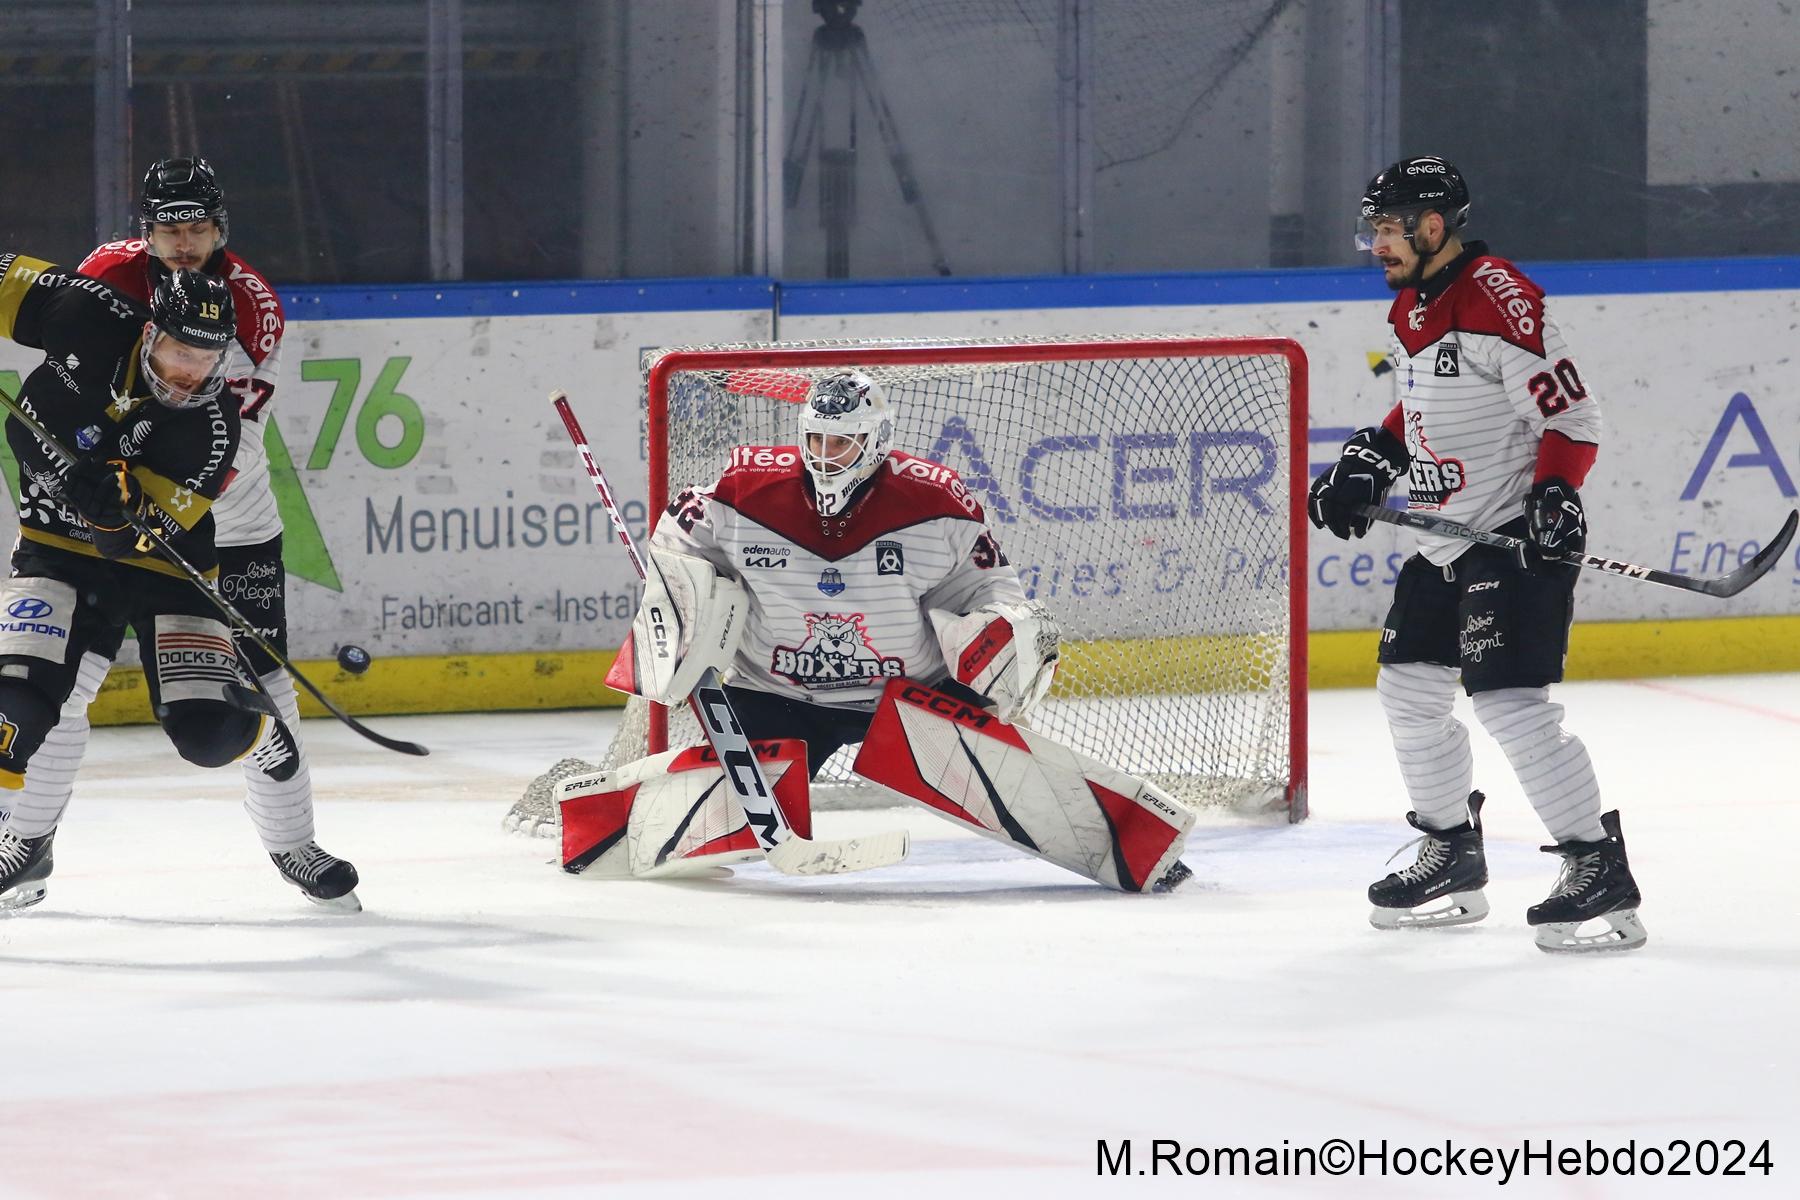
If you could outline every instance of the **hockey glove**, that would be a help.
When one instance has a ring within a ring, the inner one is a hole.
[[[65,495],[88,524],[98,531],[118,531],[130,526],[130,515],[144,516],[145,498],[140,484],[130,473],[124,460],[84,460],[70,467],[64,485]]]
[[[1406,472],[1410,460],[1404,445],[1385,427],[1375,426],[1359,430],[1344,444],[1338,462],[1315,480],[1308,494],[1307,512],[1312,524],[1344,539],[1364,537],[1370,527],[1370,519],[1355,514],[1349,506],[1359,504],[1380,505],[1395,482]]]
[[[1559,477],[1551,477],[1535,484],[1526,500],[1527,537],[1525,565],[1528,570],[1543,562],[1558,562],[1585,551],[1587,527],[1583,506],[1577,489]]]

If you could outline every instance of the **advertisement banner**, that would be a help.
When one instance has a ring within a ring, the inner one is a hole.
[[[1247,275],[1229,302],[1195,302],[1177,279],[1111,280],[1105,303],[1070,307],[1095,280],[989,283],[982,303],[954,307],[982,289],[962,284],[861,285],[854,304],[836,305],[848,289],[783,287],[778,309],[768,281],[698,281],[657,300],[654,285],[588,285],[649,309],[598,311],[589,292],[475,287],[388,294],[347,292],[291,305],[282,376],[264,433],[285,533],[292,649],[296,659],[327,659],[340,644],[360,643],[381,659],[445,656],[606,654],[620,643],[637,599],[636,581],[545,397],[567,388],[638,536],[646,531],[641,355],[647,347],[781,339],[1166,333],[1282,335],[1300,341],[1311,363],[1310,472],[1324,469],[1353,428],[1379,421],[1396,399],[1397,378],[1386,359],[1385,300],[1351,272]],[[1550,302],[1606,422],[1600,459],[1584,489],[1594,551],[1676,572],[1718,575],[1749,559],[1800,499],[1800,365],[1791,352],[1800,288],[1558,293],[1552,281]],[[1381,526],[1352,544],[1313,532],[1309,567],[1311,626],[1316,632],[1378,627],[1411,535]],[[1729,602],[1590,573],[1578,594],[1582,622],[1800,614],[1800,551],[1789,551],[1771,577]],[[1002,465],[958,461],[971,441],[936,430],[901,448],[933,455],[1027,510],[1030,479],[1000,477],[1047,469],[1044,453]],[[0,341],[0,381],[10,388],[43,360],[39,353]],[[1292,274],[1346,293],[1288,300]],[[1195,579],[1196,586],[1237,587],[1242,579]],[[0,460],[16,495],[16,469],[8,452]],[[0,532],[12,532],[12,507],[3,508]],[[1196,415],[1195,431],[1220,420]]]
[[[555,388],[567,389],[637,536],[645,533],[645,465],[638,363],[643,348],[675,342],[767,339],[771,313],[760,310],[295,321],[287,325],[282,378],[264,424],[264,441],[283,522],[292,656],[327,659],[341,643],[361,644],[379,660],[399,656],[616,649],[636,607],[637,580],[546,396]],[[6,341],[0,344],[0,382],[12,390],[43,356]],[[229,600],[258,582],[225,578],[220,587]],[[7,504],[0,529],[10,542],[17,516]],[[16,496],[16,469],[8,453],[3,464]]]

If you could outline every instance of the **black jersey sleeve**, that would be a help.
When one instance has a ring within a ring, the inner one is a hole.
[[[0,336],[64,360],[71,353],[97,361],[115,359],[123,346],[134,343],[149,315],[146,307],[103,283],[47,261],[16,253],[0,253]]]

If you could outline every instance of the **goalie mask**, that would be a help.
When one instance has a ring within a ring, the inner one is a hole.
[[[813,383],[801,412],[799,424],[801,456],[813,484],[818,512],[827,517],[841,513],[858,487],[873,476],[891,449],[893,424],[882,387],[861,371],[845,370],[828,374]]]

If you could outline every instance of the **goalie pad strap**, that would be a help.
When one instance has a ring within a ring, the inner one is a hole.
[[[1154,786],[1078,753],[1031,730],[1008,724],[990,712],[906,679],[888,683],[855,763],[856,773],[923,804],[985,836],[1013,845],[1109,887],[1131,892],[1146,891],[1166,875],[1178,859],[1196,815]]]

